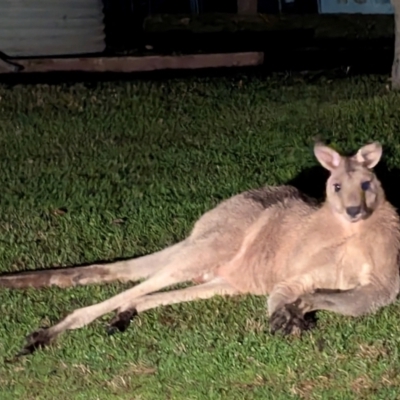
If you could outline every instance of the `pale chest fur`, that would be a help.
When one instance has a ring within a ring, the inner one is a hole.
[[[315,215],[305,224],[296,224],[299,228],[287,230],[287,240],[278,253],[274,264],[278,270],[276,276],[278,282],[297,275],[302,275],[306,277],[305,284],[310,285],[308,289],[323,288],[346,290],[351,289],[359,285],[367,285],[373,276],[382,275],[384,268],[389,272],[397,268],[397,257],[396,234],[388,231],[383,225],[373,223],[373,228],[369,226],[371,221],[364,221],[358,224],[343,224],[341,221]],[[325,224],[320,221],[327,221]]]
[[[362,237],[356,235],[344,238],[341,241],[333,240],[332,236],[328,238],[309,236],[307,240],[307,246],[301,245],[294,246],[291,252],[286,253],[286,260],[280,264],[284,266],[278,276],[278,280],[286,280],[291,277],[299,275],[309,276],[309,289],[322,288],[346,290],[351,289],[359,285],[364,285],[369,282],[371,274],[376,267],[376,261],[366,247],[362,245]]]
[[[296,283],[302,293],[320,288],[348,290],[360,285],[366,285],[372,280],[379,280],[383,285],[391,281],[394,276],[398,276],[397,256],[399,251],[399,239],[397,214],[390,208],[377,211],[370,219],[354,224],[344,223],[322,209],[312,210],[303,204],[294,204],[289,208],[272,208],[266,211],[247,231],[241,247],[233,259],[218,269],[217,273],[240,291],[258,294],[267,294],[274,290],[277,285]]]

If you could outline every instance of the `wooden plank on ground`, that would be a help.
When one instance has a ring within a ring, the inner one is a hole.
[[[9,61],[22,67],[20,71],[10,68],[0,68],[0,73],[34,73],[67,71],[86,72],[120,72],[124,73],[173,69],[199,69],[208,68],[231,67],[258,66],[262,64],[264,60],[264,52],[242,52],[239,53],[197,54],[176,56],[162,56],[156,55],[152,56],[132,57],[90,57],[84,58],[80,57],[72,58],[45,58],[9,59]]]

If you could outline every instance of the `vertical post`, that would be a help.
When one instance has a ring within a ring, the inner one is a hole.
[[[394,9],[394,19],[395,17],[394,26],[395,30],[394,34],[395,36],[394,53],[394,57],[392,67],[391,77],[392,89],[396,90],[400,90],[400,0],[391,0],[391,3]]]
[[[237,0],[237,12],[239,15],[250,14],[257,14],[258,10],[258,0]]]

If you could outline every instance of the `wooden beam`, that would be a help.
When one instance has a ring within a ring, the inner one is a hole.
[[[0,73],[3,72],[18,72],[20,69],[20,67],[10,62],[6,59],[0,58]]]
[[[150,71],[172,69],[197,69],[208,68],[231,67],[258,66],[262,64],[264,60],[264,52],[243,52],[238,53],[200,54],[176,56],[158,56],[126,57],[92,57],[84,58],[80,57],[72,58],[41,58],[9,59],[8,61],[18,65],[23,68],[19,72],[9,69],[0,69],[0,74],[9,73],[36,73],[68,71],[85,72],[120,72],[124,73],[146,71]]]
[[[314,30],[314,38],[334,38],[355,39],[394,38],[394,16],[381,14],[377,15],[359,14],[338,14],[334,15],[306,14],[267,15],[263,14],[248,15],[228,14],[204,14],[197,15],[162,15],[154,15],[146,18],[144,28],[146,34],[161,34],[173,31],[177,32],[203,33],[230,33],[247,31],[248,32],[275,32],[303,30]]]

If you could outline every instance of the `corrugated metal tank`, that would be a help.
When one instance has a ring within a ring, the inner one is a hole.
[[[105,48],[104,17],[102,0],[0,0],[0,51],[11,57],[48,56],[70,55],[102,52]]]

